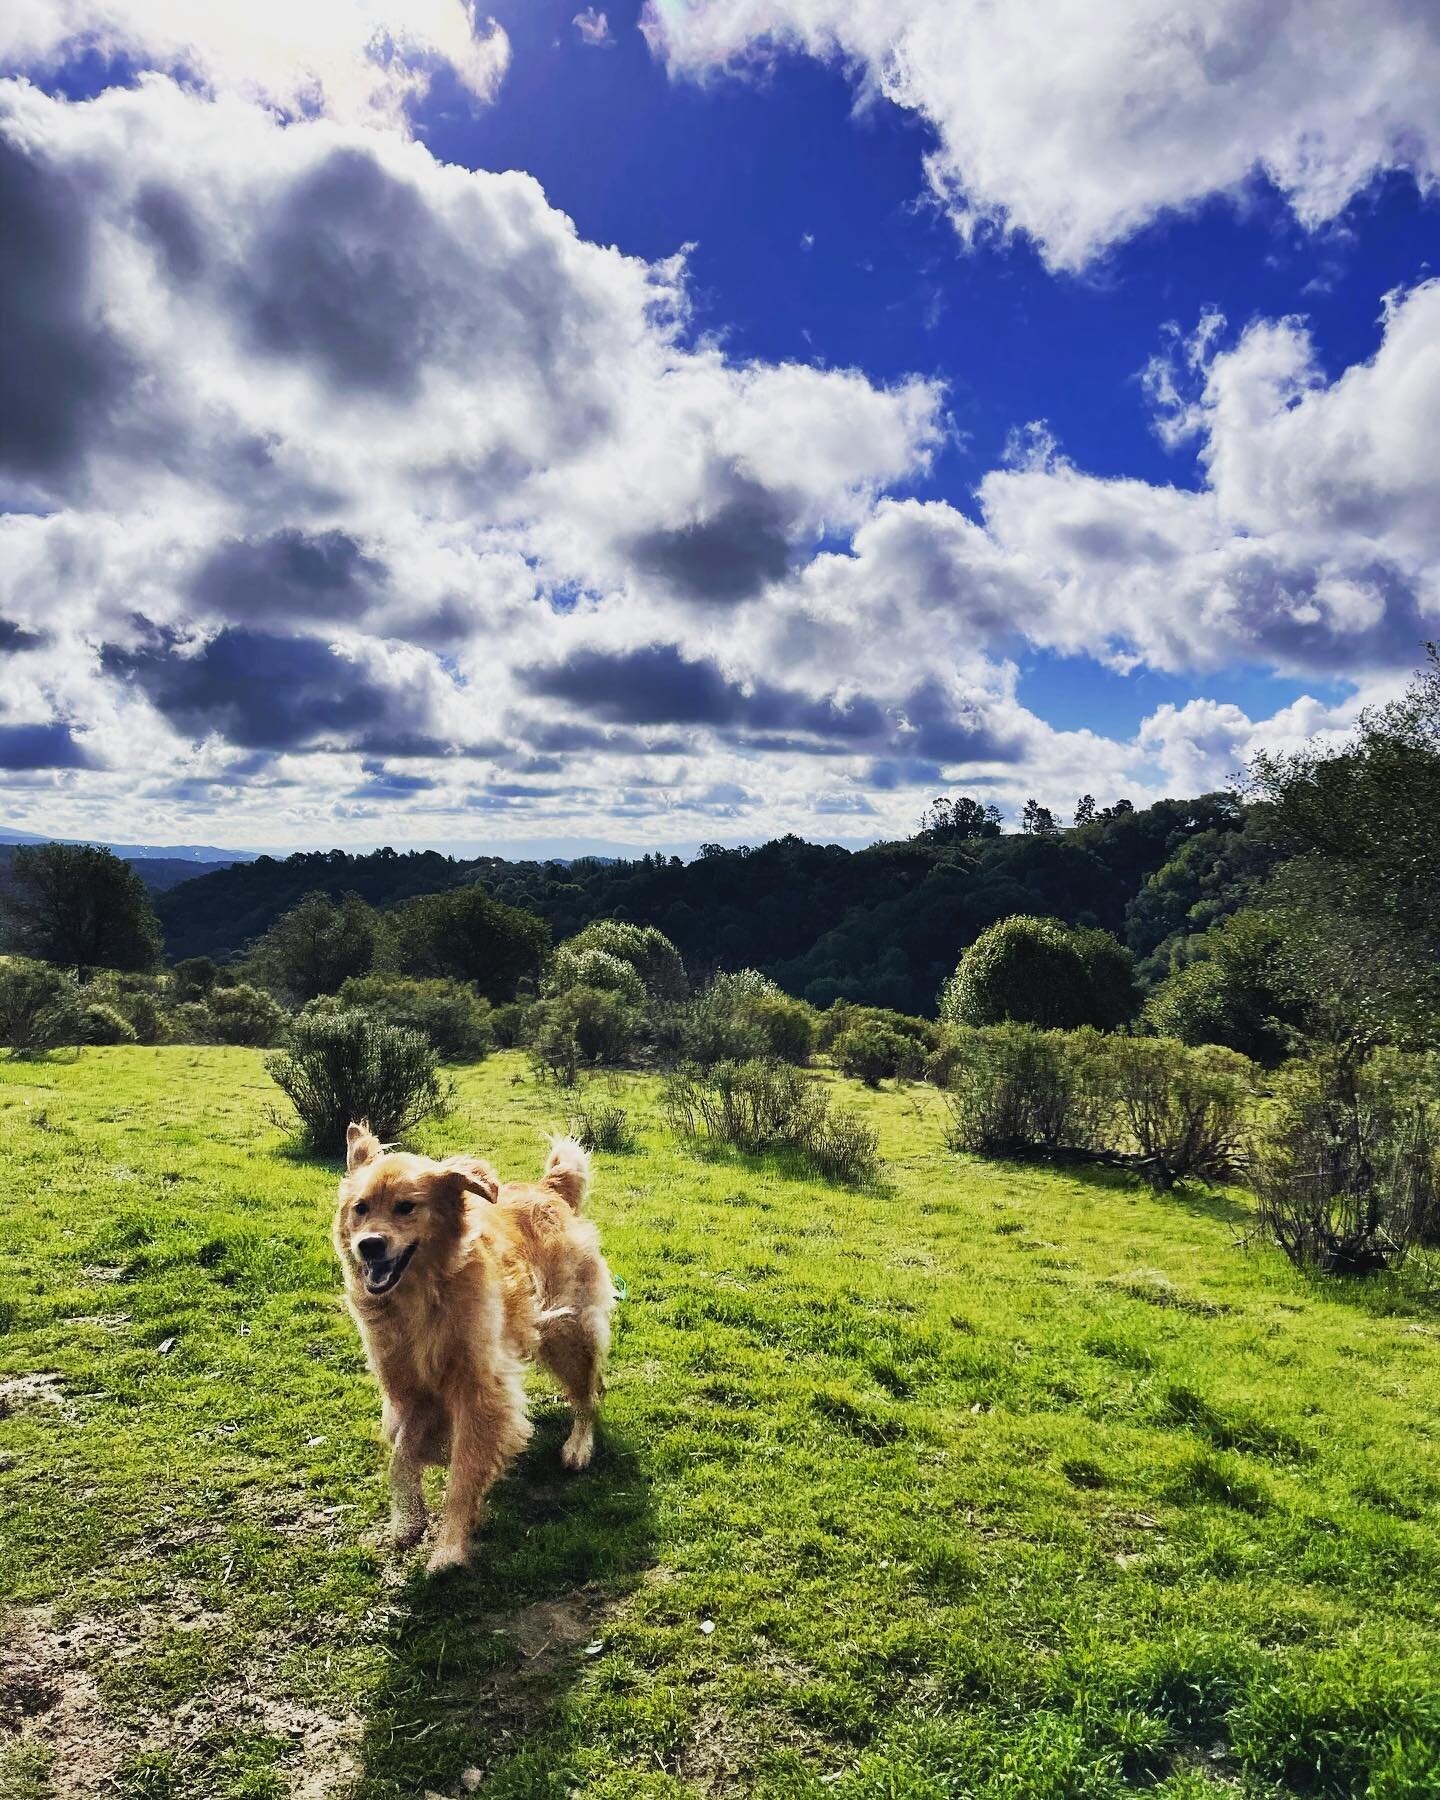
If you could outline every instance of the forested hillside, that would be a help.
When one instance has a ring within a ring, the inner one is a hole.
[[[208,864],[179,856],[147,857],[129,855],[124,857],[152,893],[159,894],[177,885],[197,878],[197,871],[210,872],[232,865],[217,862]],[[0,841],[0,888],[4,887],[14,860],[17,844]]]
[[[1255,813],[1226,793],[1135,807],[1081,808],[1082,825],[1060,830],[1041,812],[1022,833],[1004,834],[982,808],[965,801],[937,805],[913,838],[854,851],[788,837],[754,848],[706,847],[691,864],[657,854],[632,861],[514,862],[383,850],[361,857],[337,851],[255,861],[186,882],[158,899],[169,956],[235,956],[307,892],[354,893],[382,910],[415,895],[481,882],[498,899],[544,917],[558,943],[599,917],[656,925],[675,943],[692,971],[759,967],[786,989],[823,1007],[836,997],[927,1013],[962,949],[993,921],[1014,913],[1037,913],[1115,931],[1143,960],[1176,935],[1197,931],[1234,908],[1272,861]]]

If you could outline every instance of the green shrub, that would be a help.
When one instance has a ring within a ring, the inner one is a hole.
[[[817,1042],[818,1021],[812,1007],[784,993],[773,981],[753,969],[722,973],[681,1006],[657,1008],[652,1021],[654,1041],[662,1063],[710,1067],[720,1062],[774,1059],[799,1064],[808,1063]]]
[[[651,1000],[666,1003],[678,1002],[685,997],[688,985],[683,962],[675,945],[655,926],[641,926],[617,920],[597,920],[588,925],[560,949],[578,953],[594,949],[607,954],[632,967],[641,980],[646,994]]]
[[[1284,1067],[1275,1079],[1273,1097],[1251,1140],[1251,1175],[1262,1225],[1295,1265],[1335,1273],[1367,1273],[1401,1263],[1412,1247],[1440,1245],[1440,1185],[1436,1185],[1440,1138],[1428,1070],[1422,1060],[1383,1050],[1362,1061],[1354,1051],[1328,1049]]]
[[[80,1031],[80,993],[72,977],[47,963],[20,957],[0,959],[0,1040],[15,1056],[36,1056],[61,1045],[76,1042]]]
[[[266,1069],[295,1107],[310,1147],[324,1154],[336,1154],[343,1147],[348,1123],[365,1119],[383,1141],[399,1138],[446,1105],[449,1096],[439,1077],[435,1052],[419,1033],[381,1022],[364,1010],[341,1010],[297,1019],[287,1048],[267,1058]]]
[[[1186,1177],[1213,1183],[1235,1178],[1254,1093],[1254,1069],[1245,1057],[1217,1046],[1190,1048],[1170,1038],[1113,1038],[1106,1042],[1101,1061],[1122,1130],[1152,1183],[1165,1190]]]
[[[1212,961],[1198,961],[1175,970],[1151,993],[1142,1010],[1142,1028],[1190,1045],[1229,1043],[1234,1027],[1231,996],[1223,969]]]
[[[580,1064],[619,1064],[633,1059],[638,1050],[643,1023],[643,1013],[619,992],[579,985],[535,1004],[530,1019],[530,1044],[532,1064],[566,1085],[572,1085]]]
[[[568,1131],[587,1149],[615,1153],[633,1153],[638,1147],[638,1140],[627,1109],[619,1103],[582,1101],[576,1105],[568,1122]]]
[[[925,1079],[940,1088],[947,1088],[951,1086],[965,1054],[963,1046],[965,1031],[957,1032],[943,1029],[938,1035],[939,1041],[924,1059],[923,1074]]]
[[[831,1053],[837,1065],[845,1074],[861,1080],[868,1086],[875,1087],[885,1078],[916,1079],[924,1071],[925,1051],[916,1038],[904,1036],[884,1024],[873,1021],[861,1021],[840,1034],[832,1042]]]
[[[1185,1177],[1214,1182],[1234,1177],[1253,1093],[1253,1067],[1236,1053],[1213,1047],[1191,1049],[1173,1040],[1107,1036],[1093,1030],[1042,1032],[1033,1027],[1012,1024],[956,1034],[950,1103],[952,1146],[984,1155],[1073,1155],[1117,1162],[1135,1169],[1163,1191]]]
[[[515,1001],[492,1007],[489,1021],[496,1045],[503,1049],[515,1048],[526,1042],[529,1030],[529,1017],[533,1009],[533,1002]]]
[[[1069,1149],[1098,1150],[1105,1138],[1107,1101],[1097,1070],[1101,1042],[1095,1032],[1043,1032],[1032,1026],[1012,1023],[956,1033],[948,1045],[951,1068],[950,1141],[956,1149],[989,1156],[1012,1156]]]
[[[1106,1030],[1115,1030],[1133,1019],[1140,1004],[1140,990],[1136,979],[1134,955],[1112,933],[1099,928],[1070,927],[1067,935],[1080,956],[1089,986],[1088,1016],[1081,1022]]]
[[[940,994],[940,1013],[943,1024],[980,1027],[1012,1021],[1048,1028],[1068,1029],[1086,1025],[1111,1027],[1130,1015],[1135,997],[1133,958],[1108,933],[1072,930],[1058,920],[1014,914],[987,928],[966,951]]]
[[[577,947],[572,943],[565,943],[557,950],[545,977],[542,991],[548,996],[558,996],[578,987],[614,993],[631,1007],[638,1009],[644,1005],[647,996],[640,976],[630,963],[605,950],[593,947]]]
[[[831,1050],[836,1038],[858,1027],[875,1025],[882,1027],[918,1046],[923,1055],[927,1055],[939,1045],[942,1035],[941,1028],[932,1021],[886,1008],[859,1005],[840,1000],[833,1003],[820,1019],[819,1047],[823,1050]]]
[[[780,992],[759,994],[743,1002],[744,1014],[757,1028],[764,1041],[765,1054],[773,1059],[797,1065],[808,1064],[814,1052],[818,1033],[818,1026],[814,1010],[804,1002]]]
[[[248,983],[230,986],[212,985],[208,997],[199,1010],[198,1024],[207,1041],[240,1046],[266,1047],[280,1043],[289,1024],[290,1015],[270,994]]]
[[[169,977],[137,973],[99,971],[83,990],[86,1001],[112,1008],[126,1020],[134,1035],[129,1041],[150,1045],[171,1041],[172,1033],[172,993]]]
[[[718,983],[712,983],[683,1005],[659,1012],[654,1019],[656,1049],[665,1065],[690,1064],[707,1068],[722,1062],[764,1058],[769,1047],[763,1027],[744,1004]]]
[[[342,1007],[366,1009],[383,1021],[419,1032],[444,1061],[480,1061],[491,1052],[495,1044],[490,1005],[465,984],[441,978],[415,979],[382,972],[348,978],[340,988],[338,999]]]
[[[721,1144],[753,1155],[790,1150],[827,1179],[855,1184],[873,1180],[878,1172],[878,1141],[874,1132],[854,1112],[834,1107],[826,1088],[791,1065],[754,1060],[741,1063],[720,1063],[708,1070],[679,1071],[668,1079],[662,1101],[671,1128],[687,1144]]]
[[[81,1006],[78,1017],[78,1041],[90,1045],[111,1045],[132,1044],[137,1041],[137,1035],[129,1020],[116,1008],[103,1002],[92,1002]]]
[[[213,960],[205,955],[179,959],[171,970],[173,990],[178,1001],[184,1003],[204,1000],[222,973]]]

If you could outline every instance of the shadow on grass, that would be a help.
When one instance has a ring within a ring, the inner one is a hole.
[[[1330,1273],[1309,1269],[1301,1272],[1307,1288],[1315,1298],[1340,1302],[1378,1318],[1399,1317],[1440,1318],[1440,1251],[1413,1252],[1399,1268],[1362,1275]]]
[[[867,1179],[857,1180],[825,1172],[808,1159],[803,1151],[787,1147],[764,1151],[741,1150],[715,1139],[701,1137],[693,1142],[679,1142],[679,1148],[702,1163],[746,1171],[757,1176],[779,1176],[799,1182],[818,1183],[851,1192],[887,1197],[895,1194],[895,1184],[880,1174]]]
[[[578,1476],[564,1474],[558,1457],[569,1419],[558,1408],[538,1416],[535,1438],[513,1471],[491,1496],[490,1516],[473,1541],[469,1568],[433,1579],[425,1576],[419,1556],[400,1595],[382,1645],[385,1674],[370,1699],[360,1753],[363,1800],[408,1800],[431,1789],[454,1794],[466,1769],[481,1771],[481,1793],[527,1794],[568,1788],[564,1775],[577,1748],[565,1719],[567,1696],[591,1661],[585,1651],[605,1638],[607,1621],[654,1562],[655,1529],[649,1479],[631,1442],[602,1423],[593,1467]]]
[[[1059,1160],[1044,1163],[1019,1159],[1004,1165],[1016,1171],[1047,1168],[1080,1185],[1101,1191],[1126,1195],[1144,1194],[1191,1216],[1236,1226],[1253,1223],[1253,1208],[1224,1189],[1212,1189],[1186,1180],[1167,1192],[1155,1190],[1138,1172],[1116,1167]]]

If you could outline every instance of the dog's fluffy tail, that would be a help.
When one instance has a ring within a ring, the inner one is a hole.
[[[541,1185],[553,1191],[576,1213],[581,1212],[590,1184],[591,1170],[589,1153],[574,1137],[562,1135],[552,1136]]]

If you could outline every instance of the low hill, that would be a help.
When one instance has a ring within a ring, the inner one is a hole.
[[[199,874],[208,874],[231,866],[230,862],[219,857],[212,862],[180,855],[151,857],[137,854],[123,857],[135,870],[153,895],[161,894],[182,883],[193,880]],[[0,888],[6,883],[16,849],[22,848],[22,840],[0,841]],[[34,839],[36,843],[56,840]]]
[[[693,862],[656,854],[629,861],[524,862],[496,858],[454,859],[432,852],[308,853],[281,859],[263,857],[185,882],[161,896],[158,906],[169,956],[234,957],[308,891],[354,892],[376,907],[386,908],[412,896],[481,881],[498,899],[545,917],[557,942],[596,918],[615,917],[658,926],[675,942],[693,973],[752,965],[820,1006],[839,997],[926,1013],[962,949],[996,919],[1019,912],[1038,913],[1125,933],[1149,880],[1197,836],[1225,840],[1242,832],[1243,816],[1232,796],[1215,794],[1125,810],[1067,831],[962,837],[932,831],[858,851],[787,837],[753,848],[706,847]],[[1145,928],[1142,955],[1165,934]]]
[[[194,865],[223,866],[256,859],[256,852],[193,844],[169,845],[137,844],[98,838],[72,839],[0,828],[0,845],[17,846],[50,842],[98,844],[127,861],[174,861],[190,865],[194,874]]]

